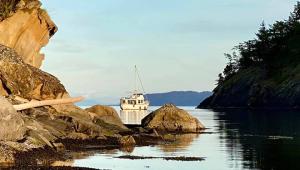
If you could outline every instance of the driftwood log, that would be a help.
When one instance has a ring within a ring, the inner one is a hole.
[[[31,101],[27,103],[15,105],[12,106],[18,111],[27,109],[32,108],[44,106],[57,105],[62,104],[66,104],[79,102],[83,100],[85,98],[83,97],[78,97],[74,98],[70,98],[56,99],[51,100],[37,101]]]

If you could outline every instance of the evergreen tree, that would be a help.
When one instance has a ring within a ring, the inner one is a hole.
[[[225,56],[228,60],[227,64],[223,71],[223,73],[219,74],[219,80],[223,80],[225,81],[230,78],[234,75],[241,70],[246,69],[252,67],[260,67],[265,70],[266,75],[276,74],[282,67],[291,65],[295,65],[295,62],[300,61],[300,46],[297,44],[300,44],[300,2],[296,3],[294,11],[293,11],[288,19],[283,21],[278,21],[271,25],[267,29],[265,22],[262,22],[258,31],[255,39],[244,42],[235,47],[232,55],[226,53]]]

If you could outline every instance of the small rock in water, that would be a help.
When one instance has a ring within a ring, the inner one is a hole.
[[[131,136],[122,136],[118,141],[120,146],[134,146],[136,143],[135,139]]]

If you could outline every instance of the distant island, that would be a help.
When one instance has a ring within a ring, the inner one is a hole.
[[[199,92],[193,91],[170,91],[172,92],[157,93],[153,93],[147,94],[145,95],[150,102],[151,107],[152,106],[161,106],[168,103],[171,103],[177,106],[196,106],[202,101],[213,94],[212,92],[208,91]],[[77,104],[79,106],[91,106],[99,103],[101,101],[94,99],[87,99]],[[119,106],[119,103],[113,103],[109,104],[104,104],[106,105],[115,106]]]
[[[202,92],[190,91],[171,91],[173,92],[158,93],[154,93],[148,94],[146,95],[148,99],[149,101],[150,99],[150,105],[153,106],[159,106],[163,105],[167,103],[172,103],[178,106],[197,106],[199,103],[199,101],[203,101],[206,98],[212,95],[212,92],[206,91]]]
[[[228,63],[223,72],[219,74],[218,86],[213,91],[213,95],[202,102],[198,107],[199,108],[247,108],[300,108],[300,20],[300,2],[298,2],[288,19],[281,21],[277,21],[272,25],[266,26],[263,21],[255,39],[244,42],[235,47],[232,54],[224,54],[228,59]]]

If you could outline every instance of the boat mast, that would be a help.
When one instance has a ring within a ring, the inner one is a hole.
[[[135,66],[135,85],[134,94],[138,93],[137,92],[137,73],[138,75],[137,70],[137,66],[135,64],[134,68]]]
[[[148,99],[148,98],[145,91],[141,78],[136,65],[135,65],[136,79],[136,85],[138,80],[141,86],[142,90],[142,91],[146,98],[147,101]]]

